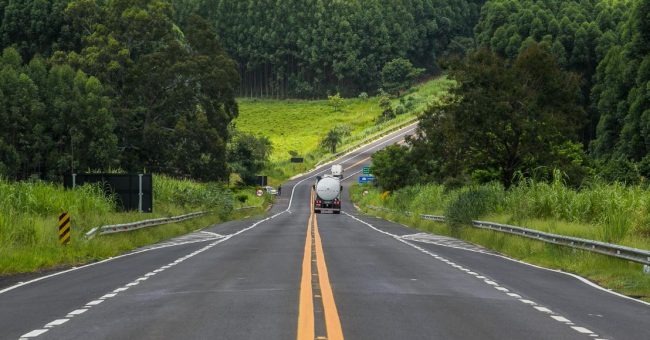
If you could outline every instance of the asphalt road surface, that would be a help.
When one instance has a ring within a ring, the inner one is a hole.
[[[459,240],[422,234],[404,226],[357,213],[345,194],[344,211],[341,215],[311,214],[310,197],[315,175],[328,170],[326,166],[283,185],[283,195],[265,217],[214,225],[204,230],[102,262],[48,275],[8,287],[0,287],[0,339],[410,339],[650,339],[650,306],[606,291],[575,277],[513,261]],[[372,153],[401,139],[413,130],[412,126],[384,138],[344,157],[339,162],[351,178],[345,181],[346,188],[354,181]]]

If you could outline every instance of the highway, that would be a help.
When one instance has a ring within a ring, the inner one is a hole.
[[[358,213],[345,195],[342,215],[312,215],[310,197],[315,175],[327,171],[328,165],[283,184],[283,195],[265,216],[215,225],[198,232],[101,262],[47,275],[0,288],[0,339],[375,339],[650,339],[650,305],[614,294],[573,276],[524,264],[458,240],[427,235],[401,225]],[[400,141],[413,130],[412,126],[383,138],[341,158],[347,176],[352,175],[368,163],[372,153],[387,145]],[[356,179],[354,175],[345,182],[344,193]]]

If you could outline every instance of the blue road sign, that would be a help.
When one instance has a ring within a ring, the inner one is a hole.
[[[358,183],[362,184],[374,181],[375,179],[375,177],[373,176],[359,176],[358,181]]]

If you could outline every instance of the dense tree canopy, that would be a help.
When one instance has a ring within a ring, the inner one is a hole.
[[[87,168],[105,168],[116,165],[117,139],[114,133],[115,121],[110,111],[111,99],[105,95],[105,89],[98,79],[88,75],[82,71],[76,71],[67,64],[48,66],[42,58],[33,58],[29,64],[24,64],[19,52],[12,48],[6,48],[3,53],[0,63],[0,125],[4,126],[0,133],[0,175],[24,178],[33,174],[49,176],[63,173],[72,169]]]
[[[2,46],[16,46],[5,51],[1,76],[5,79],[0,101],[4,107],[0,116],[11,127],[0,140],[0,148],[4,150],[0,175],[23,178],[33,173],[47,177],[78,169],[104,169],[114,165],[130,171],[146,170],[209,180],[227,180],[226,145],[229,139],[228,126],[238,113],[234,96],[240,84],[236,65],[221,48],[212,25],[200,16],[185,15],[182,27],[176,22],[172,3],[162,0],[111,0],[27,1],[13,0],[0,2],[0,8],[4,14],[0,27]],[[32,59],[27,66],[21,58]]]
[[[323,97],[328,93],[340,93],[347,96],[355,96],[362,91],[373,91],[381,86],[381,70],[386,63],[396,58],[406,58],[419,67],[424,67],[431,71],[437,71],[436,61],[438,57],[448,52],[466,49],[466,40],[472,36],[472,29],[478,17],[481,0],[401,0],[397,1],[363,0],[344,1],[328,0],[288,0],[276,2],[257,0],[207,0],[209,10],[202,11],[214,20],[218,33],[230,55],[239,62],[242,84],[240,95],[255,96],[276,96]]]
[[[628,20],[620,24],[614,36],[613,44],[598,67],[596,85],[593,90],[594,106],[601,114],[597,132],[597,138],[592,145],[594,153],[597,157],[614,158],[621,157],[635,161],[650,161],[648,154],[650,148],[650,0],[640,0],[634,7]]]
[[[617,39],[615,33],[619,23],[624,21],[629,12],[631,0],[612,1],[608,0],[490,0],[482,7],[480,20],[475,30],[478,44],[508,58],[515,58],[524,49],[533,42],[540,42],[549,47],[562,66],[567,69],[579,73],[583,79],[582,91],[583,103],[589,114],[589,121],[582,133],[582,142],[586,144],[595,137],[596,126],[601,112],[591,109],[589,95],[594,82],[593,78],[598,64]]]
[[[457,65],[450,72],[460,83],[448,105],[431,108],[421,121],[427,137],[414,142],[412,149],[393,149],[395,160],[433,148],[413,159],[417,177],[440,181],[460,168],[465,176],[481,180],[499,179],[507,185],[514,172],[527,173],[533,168],[562,167],[573,178],[580,178],[578,167],[587,152],[599,164],[606,164],[609,178],[630,167],[650,177],[650,0],[293,0],[279,1],[241,0],[0,0],[0,124],[0,175],[23,179],[34,175],[51,178],[73,170],[120,168],[130,171],[153,171],[208,180],[227,180],[229,173],[228,156],[235,169],[259,167],[259,161],[245,165],[234,150],[254,140],[241,137],[230,146],[232,130],[229,126],[238,113],[235,96],[332,98],[333,109],[339,109],[340,97],[379,93],[380,88],[397,95],[411,84],[420,69],[429,75],[440,72],[442,66]],[[380,122],[403,112],[383,95]],[[460,125],[476,129],[470,134],[461,131]],[[490,151],[479,146],[492,145]]]
[[[584,122],[584,112],[579,102],[579,78],[574,74],[561,70],[550,51],[536,43],[523,50],[512,64],[489,51],[484,49],[472,54],[452,71],[450,76],[459,82],[459,86],[452,90],[449,98],[441,104],[430,107],[422,117],[417,135],[412,139],[410,150],[397,148],[379,152],[372,161],[382,185],[398,186],[410,182],[414,176],[425,181],[441,181],[466,177],[479,181],[499,181],[507,187],[511,185],[517,172],[528,176],[542,167],[548,175],[556,168],[575,173],[574,167],[582,155],[577,133]],[[411,174],[408,178],[399,179],[405,171]],[[402,168],[397,171],[386,167]],[[404,170],[414,168],[415,172]]]

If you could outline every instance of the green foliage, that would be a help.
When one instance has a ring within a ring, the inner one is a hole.
[[[586,145],[596,136],[596,128],[601,115],[608,113],[594,108],[588,95],[597,81],[594,77],[597,66],[610,48],[618,39],[617,26],[626,19],[635,0],[610,1],[596,0],[569,0],[565,1],[545,0],[489,0],[482,8],[480,21],[476,27],[476,39],[478,44],[506,57],[513,59],[531,44],[537,42],[541,44],[555,56],[562,67],[580,74],[583,79],[582,87],[583,105],[588,113],[588,122],[583,129],[581,142]]]
[[[229,174],[226,164],[226,145],[229,139],[228,126],[238,113],[234,95],[240,83],[236,65],[220,47],[212,25],[202,18],[188,14],[201,8],[181,13],[177,23],[170,3],[164,0],[125,1],[74,0],[36,1],[8,0],[0,2],[0,45],[4,49],[0,64],[0,121],[8,128],[0,134],[0,173],[11,178],[24,179],[33,175],[43,178],[55,178],[70,171],[100,169],[118,166],[128,171],[147,170],[206,180],[226,180]]]
[[[593,141],[591,146],[596,156],[603,158],[623,158],[635,161],[640,161],[649,153],[648,144],[650,137],[650,89],[647,85],[650,81],[650,51],[647,31],[650,26],[650,19],[647,14],[650,7],[650,3],[646,0],[639,0],[633,6],[628,19],[621,23],[608,41],[610,48],[604,51],[604,58],[598,66],[595,85],[592,92],[595,107],[601,114],[597,129],[597,138]]]
[[[368,93],[364,92],[361,92],[358,96],[358,98],[365,101],[366,99],[367,101],[369,97]]]
[[[494,185],[490,186],[472,187],[458,192],[450,199],[445,211],[445,215],[452,226],[467,225],[477,218],[495,210],[495,207],[501,206],[504,198],[504,192],[502,187]]]
[[[589,252],[572,249],[507,234],[474,228],[460,228],[446,224],[422,220],[416,216],[406,216],[402,212],[407,211],[440,215],[444,213],[443,208],[457,192],[445,193],[445,188],[438,185],[415,186],[406,188],[392,194],[389,200],[383,201],[380,198],[381,191],[365,185],[351,187],[352,200],[363,208],[367,204],[397,209],[397,214],[367,209],[368,213],[380,216],[433,234],[451,236],[474,243],[506,255],[549,268],[554,268],[584,276],[603,286],[631,296],[641,296],[646,301],[650,301],[650,277],[643,274],[641,265],[631,262]],[[604,235],[612,229],[608,225],[567,222],[553,218],[521,220],[514,220],[508,215],[520,207],[510,206],[494,215],[484,216],[483,220],[514,224],[543,231],[584,238],[605,240]],[[625,237],[617,242],[637,248],[650,249],[650,234],[634,227],[634,222]],[[646,212],[648,193],[635,192],[624,196],[625,204],[632,204]],[[559,198],[561,188],[556,186],[547,192],[549,200],[557,203],[560,210],[577,203]],[[622,194],[629,191],[626,187],[601,185],[588,189],[590,195],[597,191],[618,191]],[[618,216],[627,216],[629,221],[639,218],[647,222],[647,215],[642,215],[632,218],[628,209],[619,209]],[[596,195],[592,201],[597,206],[599,202],[604,203],[605,197]],[[640,198],[637,204],[626,199],[633,197],[639,198],[640,193],[644,198]],[[547,182],[538,184],[548,186]]]
[[[0,20],[0,48],[12,46],[28,61],[37,54],[44,55],[50,55],[55,51],[61,48],[75,48],[78,43],[78,33],[71,30],[70,23],[66,20],[64,12],[70,0],[2,0],[0,4],[0,13],[2,13],[2,20]]]
[[[640,181],[640,174],[636,165],[628,160],[623,158],[616,159],[611,159],[600,163],[598,174],[605,180],[609,182],[618,182],[630,185],[637,185]]]
[[[381,71],[382,81],[382,88],[390,93],[400,96],[401,92],[406,89],[410,88],[418,76],[420,76],[424,71],[424,69],[415,68],[409,60],[402,58],[396,58],[385,64]]]
[[[404,187],[414,182],[416,176],[415,175],[412,167],[408,166],[409,162],[409,156],[408,151],[404,146],[391,145],[382,150],[375,153],[372,157],[372,164],[371,171],[378,179],[378,184],[384,189],[390,191]]]
[[[336,94],[332,96],[328,96],[328,104],[332,107],[333,111],[337,112],[341,111],[344,103],[344,101],[341,97],[339,93],[336,93]]]
[[[320,143],[322,147],[327,149],[328,151],[332,153],[336,153],[337,147],[341,142],[342,141],[342,137],[341,132],[336,129],[332,129],[327,133]]]
[[[240,114],[234,122],[238,130],[260,136],[266,136],[271,140],[273,148],[267,173],[274,184],[310,169],[323,158],[326,151],[320,145],[320,141],[330,129],[348,130],[343,133],[342,143],[336,149],[353,145],[388,128],[412,118],[446,92],[455,83],[444,76],[416,85],[409,96],[412,109],[400,117],[380,124],[376,124],[377,117],[381,115],[378,97],[372,97],[367,100],[352,98],[345,98],[345,112],[332,112],[331,108],[326,100],[271,100],[239,99]],[[288,157],[292,151],[304,158],[305,163],[290,163]]]
[[[390,98],[386,95],[382,95],[379,99],[379,106],[381,110],[381,115],[378,117],[377,122],[380,123],[387,121],[391,119],[395,118],[396,115],[394,110],[393,109],[392,104]]]
[[[188,180],[180,180],[156,174],[153,182],[154,212],[150,214],[117,212],[113,200],[105,195],[99,186],[85,185],[72,190],[64,190],[62,186],[40,181],[10,182],[0,179],[0,237],[0,275],[41,270],[56,267],[76,265],[117,255],[145,245],[150,244],[192,231],[237,215],[233,208],[241,207],[245,201],[248,206],[263,206],[264,200],[255,196],[253,188],[245,188],[237,192],[232,192],[217,183],[200,183]],[[101,236],[88,241],[82,236],[95,226],[131,222],[145,219],[179,215],[200,210],[214,213],[206,217],[177,224],[147,228],[143,230],[110,236]],[[64,211],[70,212],[72,220],[72,242],[65,247],[59,246],[56,231],[57,216]]]
[[[69,64],[59,64],[48,67],[43,59],[39,57],[33,58],[27,66],[14,48],[6,48],[0,61],[0,120],[5,128],[0,133],[0,147],[4,154],[0,158],[0,174],[10,178],[26,178],[34,174],[41,177],[54,178],[58,175],[78,169],[82,170],[108,168],[115,164],[117,153],[117,138],[114,132],[115,122],[110,110],[112,102],[99,80],[81,71],[75,71]]]
[[[584,122],[584,113],[579,102],[579,80],[572,74],[561,70],[552,55],[537,44],[533,44],[511,64],[489,51],[481,50],[471,55],[454,69],[450,75],[461,85],[451,90],[451,96],[437,105],[431,106],[421,117],[420,130],[412,140],[412,163],[401,166],[414,166],[421,176],[420,180],[442,182],[452,178],[467,178],[472,174],[485,179],[493,179],[498,173],[498,179],[506,188],[511,185],[517,173],[530,177],[538,168],[570,170],[580,181],[585,159],[577,143],[579,130]]]
[[[493,183],[479,186],[472,185],[453,189],[439,184],[414,185],[404,187],[391,193],[390,199],[384,201],[379,198],[384,188],[363,187],[370,192],[366,196],[358,195],[361,189],[355,188],[352,192],[353,199],[363,205],[369,204],[401,211],[409,211],[415,214],[430,214],[445,215],[457,224],[466,225],[469,221],[478,219],[518,225],[553,233],[617,243],[629,246],[650,249],[650,190],[644,185],[626,186],[621,183],[608,184],[604,181],[594,182],[577,190],[565,184],[561,173],[556,172],[552,182],[523,179],[506,191],[502,185]]]
[[[240,132],[234,138],[229,148],[228,161],[235,172],[239,174],[244,184],[251,185],[255,184],[256,176],[261,175],[261,171],[265,169],[268,163],[269,157],[273,149],[270,140],[266,137],[259,137],[249,134]]]
[[[304,98],[324,97],[326,93],[340,92],[344,97],[356,96],[360,91],[373,92],[381,85],[381,69],[388,61],[402,57],[433,73],[438,71],[437,62],[439,57],[458,50],[459,41],[471,40],[482,0],[421,0],[387,1],[376,0],[354,1],[324,0],[320,1],[286,0],[279,2],[256,0],[207,0],[211,13],[205,14],[215,25],[226,49],[241,66],[239,71],[243,81],[239,96],[277,98],[293,97]]]

